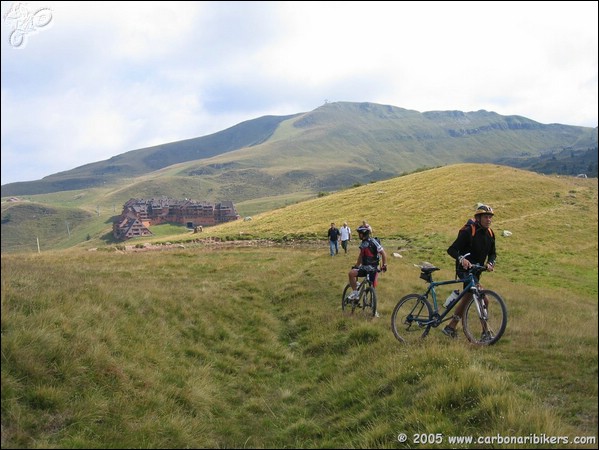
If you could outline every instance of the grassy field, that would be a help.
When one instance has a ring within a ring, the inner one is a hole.
[[[202,237],[221,241],[210,244],[189,233],[168,236],[165,228],[152,242],[177,242],[176,248],[122,250],[90,240],[72,249],[2,255],[2,448],[597,448],[597,181],[545,177],[509,168],[464,165],[459,175],[445,168],[363,186],[254,216],[252,221],[233,223],[205,230]],[[453,342],[436,330],[419,346],[401,346],[390,331],[390,314],[399,297],[425,288],[415,264],[427,260],[443,268],[435,279],[452,278],[452,260],[444,253],[477,201],[485,201],[497,209],[495,227],[499,255],[496,273],[484,274],[484,286],[501,294],[508,304],[508,328],[498,345],[481,349],[470,345],[462,334]],[[348,270],[357,256],[357,242],[352,242],[349,255],[330,257],[325,239],[329,222],[348,220],[353,229],[363,218],[368,219],[390,255],[389,271],[381,276],[378,292],[380,319],[369,319],[342,313],[340,301]],[[487,437],[482,443],[450,443],[451,436]],[[568,437],[569,442],[537,443],[523,440],[541,437]],[[499,444],[497,436],[519,438],[521,443]],[[588,438],[585,443],[572,443],[575,436]],[[513,231],[510,237],[501,236],[502,229]],[[399,433],[407,434],[407,442],[399,442]],[[463,178],[471,182],[465,189],[460,183]]]
[[[462,337],[452,342],[436,330],[418,347],[401,346],[390,331],[390,312],[400,295],[423,288],[416,270],[398,262],[380,279],[379,292],[381,318],[370,320],[341,313],[340,295],[355,254],[331,258],[325,245],[313,248],[194,248],[140,252],[74,252],[2,256],[2,447],[57,448],[414,448],[413,434],[504,436],[596,436],[597,426],[597,304],[594,298],[573,295],[566,289],[514,286],[509,280],[509,270],[488,275],[488,285],[505,296],[510,313],[507,333],[496,346],[476,349]],[[404,446],[396,440],[401,431],[411,437]],[[555,311],[577,311],[577,320]],[[521,445],[508,448],[548,448],[544,445]],[[472,448],[498,448],[493,445],[463,445]],[[447,440],[431,447],[448,448]]]

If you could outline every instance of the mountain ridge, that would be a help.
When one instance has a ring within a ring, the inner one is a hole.
[[[265,116],[246,121],[211,135],[129,151],[103,161],[94,162],[35,181],[11,183],[2,186],[2,196],[31,195],[103,186],[182,164],[190,164],[189,171],[183,166],[178,176],[204,176],[207,168],[222,175],[234,166],[239,170],[261,170],[293,178],[304,176],[311,190],[332,190],[360,183],[389,178],[418,169],[460,162],[495,162],[500,159],[536,157],[565,149],[585,150],[597,147],[597,128],[553,124],[545,125],[521,116],[504,116],[484,110],[474,112],[446,111],[419,112],[398,107],[367,102],[337,102],[325,104],[311,111],[283,116]],[[239,172],[238,176],[248,182],[246,174]],[[327,165],[328,173],[322,174],[323,164]],[[210,164],[225,164],[221,169]]]

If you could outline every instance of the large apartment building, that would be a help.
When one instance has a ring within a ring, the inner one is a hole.
[[[209,226],[240,219],[237,213],[234,204],[230,201],[215,203],[198,201],[186,199],[182,200],[163,197],[164,198],[147,200],[141,199],[131,199],[124,204],[122,213],[113,224],[113,234],[117,240],[125,240],[134,237],[151,235],[150,226],[165,223],[173,223],[185,225],[191,229],[201,226]]]

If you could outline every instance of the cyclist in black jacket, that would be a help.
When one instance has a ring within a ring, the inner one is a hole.
[[[487,271],[493,271],[497,257],[496,253],[495,238],[493,231],[490,227],[494,213],[493,209],[489,205],[480,204],[475,211],[475,220],[470,219],[465,226],[460,229],[456,239],[447,250],[447,253],[456,260],[456,277],[463,278],[467,270],[474,264],[486,265]],[[471,294],[467,293],[456,307],[455,313],[449,324],[442,330],[445,335],[452,337],[457,337],[456,327],[463,314],[464,309],[471,299]]]
[[[387,255],[381,244],[375,239],[370,237],[371,228],[363,225],[356,228],[361,242],[359,248],[360,252],[355,265],[351,269],[348,274],[349,282],[353,291],[347,298],[354,300],[358,298],[359,292],[357,289],[357,278],[367,276],[376,277],[379,262],[382,258],[382,265],[381,269],[384,273],[387,269]],[[372,278],[373,282],[377,278]]]

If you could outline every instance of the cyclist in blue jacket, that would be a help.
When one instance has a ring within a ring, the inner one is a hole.
[[[468,269],[474,264],[485,265],[488,271],[493,271],[497,257],[496,253],[495,236],[490,226],[494,215],[493,209],[489,205],[479,204],[475,212],[475,220],[470,219],[459,231],[456,239],[447,250],[447,253],[456,260],[456,274],[457,278],[464,278]],[[457,337],[456,327],[463,314],[465,307],[470,301],[472,297],[471,293],[467,293],[456,307],[455,313],[449,324],[442,330],[445,335],[452,337]]]

